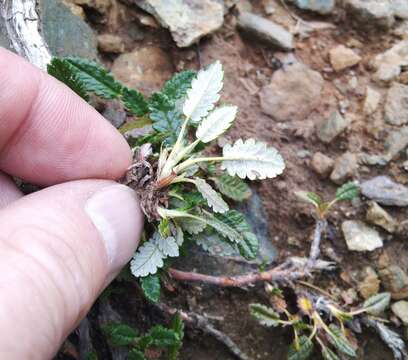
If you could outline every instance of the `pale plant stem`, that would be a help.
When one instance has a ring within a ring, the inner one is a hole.
[[[203,162],[220,161],[227,160],[231,160],[235,159],[231,157],[228,158],[224,157],[220,156],[222,157],[211,157],[199,158],[189,159],[181,163],[173,169],[176,174],[180,172],[197,163]]]
[[[308,262],[306,266],[308,267],[306,268],[313,268],[315,263],[317,260],[320,254],[320,245],[323,231],[324,231],[327,225],[327,221],[324,219],[318,219],[316,222],[316,226],[315,226],[313,242],[312,243]]]

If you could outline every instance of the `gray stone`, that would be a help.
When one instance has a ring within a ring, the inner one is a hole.
[[[301,63],[295,63],[277,71],[272,76],[270,84],[263,87],[260,93],[260,98],[261,110],[278,121],[303,120],[320,104],[321,100],[320,95],[323,87],[324,81],[320,74]]]
[[[390,5],[394,13],[394,16],[401,19],[408,19],[408,1],[406,0],[392,0],[390,3]]]
[[[367,86],[366,90],[365,101],[364,99],[363,110],[365,115],[372,115],[377,109],[381,99],[381,94],[375,90],[368,86]]]
[[[330,143],[332,141],[345,130],[349,126],[350,122],[349,120],[344,118],[338,111],[333,111],[327,120],[323,122],[317,130],[317,135],[320,140],[326,143]]]
[[[364,196],[380,204],[387,206],[397,206],[401,207],[408,206],[408,187],[401,184],[395,182],[386,176],[378,176],[374,178],[364,182],[361,185],[361,191]]]
[[[394,16],[394,12],[389,3],[388,0],[345,0],[345,6],[348,13],[357,23],[359,27],[364,28],[370,30],[387,29],[391,28],[395,21]]]
[[[120,55],[114,62],[111,70],[117,79],[121,81],[131,88],[135,88],[146,94],[159,90],[162,86],[164,82],[170,78],[173,72],[173,67],[168,54],[158,47],[152,46],[148,46],[136,49],[132,52]]]
[[[329,178],[335,183],[339,185],[343,183],[354,175],[358,168],[358,159],[357,155],[350,152],[346,152],[340,156],[336,159],[334,164],[334,168]]]
[[[384,155],[380,155],[364,153],[360,153],[359,156],[359,161],[364,164],[366,165],[375,166],[386,166],[390,160],[388,156]]]
[[[357,54],[351,49],[346,47],[343,45],[339,45],[334,48],[330,50],[329,54],[330,60],[332,66],[335,71],[341,71],[347,68],[357,65],[361,61],[361,57]]]
[[[378,270],[379,275],[381,279],[383,285],[385,289],[391,293],[392,298],[398,300],[403,299],[408,297],[408,277],[406,273],[405,273],[403,269],[397,265],[390,265],[384,268]]]
[[[293,39],[293,35],[283,27],[275,23],[260,16],[248,12],[244,12],[239,15],[237,24],[239,28],[257,38],[273,46],[286,51],[290,51],[294,49]]]
[[[52,54],[56,56],[77,56],[90,59],[97,59],[97,42],[96,37],[92,29],[80,18],[72,13],[67,6],[64,5],[62,1],[56,0],[40,0],[42,24],[42,32]]]
[[[392,125],[402,125],[408,123],[408,85],[404,85],[399,83],[394,83],[388,91],[387,97],[385,105],[385,121]]]
[[[407,301],[402,300],[395,303],[391,306],[391,308],[393,312],[398,318],[402,320],[403,323],[406,327],[408,324],[408,301]]]
[[[394,233],[396,231],[397,225],[396,221],[392,218],[390,214],[388,213],[375,202],[373,200],[369,205],[366,215],[366,219],[367,221],[384,229],[390,233]]]
[[[188,47],[195,43],[201,38],[215,31],[221,27],[224,19],[223,14],[224,8],[222,4],[214,0],[133,0],[135,4],[154,16],[163,27],[168,28],[174,40],[179,47]]]
[[[372,251],[383,246],[383,241],[379,234],[376,230],[369,227],[361,221],[347,220],[342,223],[342,229],[346,242],[348,249],[354,251]]]
[[[384,143],[384,147],[386,151],[386,155],[388,158],[390,160],[399,155],[399,153],[407,148],[408,144],[408,125],[397,130],[391,131],[387,137]]]
[[[329,177],[328,176],[332,170],[334,165],[334,160],[322,153],[318,152],[316,152],[313,156],[311,162],[311,166],[313,170],[323,178]]]
[[[100,51],[108,53],[123,53],[125,49],[125,45],[123,41],[122,37],[112,34],[101,34],[97,36],[98,43],[98,47]]]
[[[400,75],[403,66],[408,66],[408,40],[403,40],[398,43],[388,50],[376,56],[372,62],[373,67],[376,69],[376,73],[374,74],[374,78],[378,81],[390,81],[396,78]]]
[[[295,5],[301,9],[317,12],[324,15],[327,14],[331,13],[333,11],[335,6],[336,0],[291,0]]]

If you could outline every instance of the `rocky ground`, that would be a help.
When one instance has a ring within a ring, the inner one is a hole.
[[[336,297],[341,304],[355,305],[383,289],[392,293],[393,304],[387,316],[402,334],[408,321],[408,217],[408,2],[403,0],[253,0],[154,1],[150,0],[41,0],[40,5],[44,37],[55,55],[76,55],[102,61],[123,82],[148,94],[157,89],[176,71],[190,68],[197,69],[217,59],[225,65],[225,88],[223,100],[238,105],[240,111],[237,123],[226,137],[226,141],[241,137],[255,137],[275,146],[284,156],[287,166],[285,173],[277,179],[256,184],[254,196],[243,207],[263,244],[261,255],[266,262],[279,261],[293,255],[308,256],[314,221],[310,207],[298,201],[294,194],[296,190],[314,191],[330,199],[338,186],[351,179],[361,182],[362,196],[351,204],[338,205],[329,218],[329,231],[322,244],[322,257],[338,263],[338,271],[312,280]],[[290,332],[260,328],[248,315],[247,304],[256,300],[264,302],[262,288],[223,290],[208,286],[171,283],[166,295],[171,303],[188,310],[207,315],[253,359],[285,359]],[[102,298],[59,355],[61,359],[81,358],[94,349],[101,359],[125,359],[124,352],[107,346],[99,325],[116,319],[143,328],[163,320],[162,313],[141,299],[138,289],[123,289],[118,286],[109,297]],[[234,359],[225,347],[211,337],[191,329],[188,334],[180,359]],[[250,269],[252,265],[202,256],[197,249],[198,255],[179,267],[214,274],[236,274]],[[394,358],[378,338],[369,333],[361,336],[359,354],[361,359],[383,360]],[[118,128],[128,120],[124,112],[113,105],[100,109]],[[0,44],[8,47],[8,42],[0,32]]]

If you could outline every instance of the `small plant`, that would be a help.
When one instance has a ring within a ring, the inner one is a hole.
[[[153,327],[145,334],[141,335],[138,330],[125,324],[117,323],[111,323],[104,326],[103,330],[107,336],[110,343],[114,346],[130,348],[127,359],[132,360],[152,360],[162,358],[165,354],[168,360],[176,360],[181,347],[184,334],[184,325],[179,315],[175,315],[169,328],[158,325]]]
[[[127,173],[124,183],[135,189],[139,196],[142,208],[150,225],[146,227],[146,237],[131,261],[131,273],[141,279],[141,285],[147,297],[156,302],[160,295],[160,282],[158,270],[166,266],[170,258],[178,257],[186,239],[197,243],[210,252],[218,243],[223,249],[223,255],[239,254],[248,259],[256,258],[258,249],[258,241],[242,214],[230,208],[219,192],[232,200],[241,201],[251,196],[248,186],[242,179],[254,180],[272,178],[282,173],[285,167],[283,159],[277,150],[253,139],[244,140],[240,139],[223,147],[221,156],[209,156],[203,151],[233,124],[238,111],[236,106],[226,105],[216,106],[220,98],[224,75],[222,66],[218,61],[198,73],[187,71],[177,74],[165,84],[162,90],[155,93],[147,100],[136,90],[127,88],[118,82],[105,70],[95,63],[75,58],[52,59],[48,71],[69,86],[87,101],[90,93],[106,99],[119,99],[130,114],[137,116],[136,122],[152,122],[153,132],[134,141],[134,162]]]
[[[287,360],[304,360],[311,359],[317,344],[324,360],[340,360],[343,355],[356,358],[356,350],[357,346],[352,327],[347,327],[359,317],[370,315],[377,316],[384,312],[389,306],[391,297],[389,293],[380,293],[369,298],[360,308],[349,311],[342,310],[337,304],[323,296],[305,293],[297,296],[297,313],[289,313],[288,307],[280,289],[275,288],[267,283],[266,289],[270,296],[272,307],[259,304],[251,304],[249,308],[252,316],[261,324],[268,327],[291,327],[294,334],[294,340],[288,351]]]

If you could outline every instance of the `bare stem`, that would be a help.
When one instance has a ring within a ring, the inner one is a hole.
[[[225,345],[228,349],[237,359],[242,360],[250,360],[249,356],[245,354],[231,338],[227,335],[214,327],[209,321],[206,317],[193,312],[185,312],[185,311],[170,307],[167,304],[159,303],[155,305],[162,311],[171,315],[178,313],[181,318],[188,326],[200,329],[205,333],[213,337],[220,342]]]
[[[308,276],[309,272],[315,270],[330,270],[334,264],[330,262],[320,261],[316,261],[314,268],[310,269],[306,267],[308,259],[298,258],[290,258],[282,264],[264,272],[255,272],[237,276],[215,276],[191,272],[182,271],[172,268],[167,269],[170,276],[179,281],[198,282],[212,284],[223,287],[241,287],[259,282],[270,281],[280,282],[296,280]]]
[[[225,160],[229,160],[229,158],[221,157],[206,157],[202,158],[197,158],[189,159],[181,163],[173,169],[176,174],[181,172],[194,164],[201,162],[221,161]]]
[[[312,243],[308,262],[306,266],[308,268],[313,268],[315,263],[319,257],[320,253],[320,246],[322,235],[327,225],[327,221],[324,219],[318,219],[316,222],[316,226],[315,226],[313,242]]]

